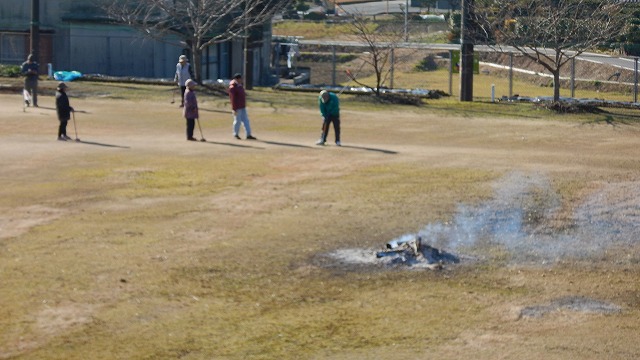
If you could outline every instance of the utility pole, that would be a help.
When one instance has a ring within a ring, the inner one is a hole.
[[[409,1],[407,0],[405,0],[404,28],[404,41],[407,42],[408,42],[408,19],[409,5]]]
[[[473,101],[473,87],[474,47],[472,34],[471,34],[473,18],[473,0],[462,0],[461,7],[462,11],[461,22],[461,34],[460,77],[460,101]]]
[[[248,28],[248,2],[245,2],[244,19],[244,30],[243,53],[243,61],[242,76],[244,81],[244,85],[245,89],[251,89],[251,84],[249,84],[250,80],[247,73],[248,69],[248,39],[249,35]]]
[[[40,31],[39,27],[40,21],[39,0],[31,0],[32,9],[31,13],[30,34],[30,51],[34,58],[33,61],[39,61],[38,57],[39,49],[39,36]]]

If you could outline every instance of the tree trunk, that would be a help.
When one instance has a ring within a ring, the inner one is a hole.
[[[193,73],[194,79],[197,83],[201,84],[202,74],[202,51],[197,45],[193,45],[192,48],[192,54],[193,60],[192,58]]]
[[[551,73],[553,73],[554,85],[553,101],[558,103],[560,96],[560,69],[556,69],[556,70]]]

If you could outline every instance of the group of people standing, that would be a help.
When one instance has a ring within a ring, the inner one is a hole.
[[[24,77],[24,83],[25,105],[28,106],[38,107],[38,92],[39,70],[39,65],[33,54],[29,54],[26,60],[21,66],[21,72]],[[66,90],[67,86],[63,81],[57,84],[55,99],[57,116],[59,121],[58,134],[57,139],[60,141],[66,141],[71,139],[67,134],[67,125],[74,110],[70,105]]]
[[[193,134],[196,121],[198,117],[198,106],[195,91],[197,84],[192,78],[191,67],[186,56],[181,54],[177,65],[174,80],[181,89],[181,103],[179,107],[183,108],[183,116],[185,117],[187,126],[186,135],[188,141],[195,141]],[[252,134],[249,117],[246,108],[246,95],[243,84],[242,74],[236,73],[231,81],[229,85],[228,92],[232,109],[233,119],[233,136],[237,139],[241,139],[239,134],[241,126],[244,126],[247,140],[258,140]],[[335,135],[335,142],[337,146],[341,146],[340,135],[340,112],[339,99],[337,94],[322,89],[318,98],[319,109],[323,118],[322,130],[320,139],[315,143],[318,145],[325,145],[331,124],[333,124]]]
[[[186,120],[186,136],[188,141],[196,141],[193,135],[195,124],[198,118],[198,104],[195,92],[195,88],[198,84],[192,78],[192,74],[191,67],[185,55],[181,55],[176,66],[176,71],[174,79],[181,90],[181,103],[179,107],[183,108],[183,115]],[[250,123],[246,108],[246,95],[243,84],[241,73],[236,73],[230,83],[228,91],[231,104],[234,121],[233,122],[233,136],[237,139],[241,139],[240,134],[239,136],[241,125],[243,125],[245,130],[247,140],[257,140],[252,134]]]
[[[181,89],[181,102],[179,107],[183,108],[183,115],[186,120],[186,136],[188,141],[196,141],[193,135],[196,121],[199,117],[198,104],[195,89],[198,84],[192,77],[191,67],[186,56],[181,55],[177,64],[174,80]],[[258,140],[252,134],[250,123],[246,107],[246,95],[243,84],[242,74],[236,73],[230,82],[228,90],[233,116],[233,135],[236,139],[240,139],[240,127],[244,126],[247,140]],[[340,119],[339,100],[336,94],[322,89],[318,98],[319,109],[323,119],[321,136],[316,145],[325,145],[331,123],[334,128],[336,145],[341,146],[340,135]],[[66,92],[67,85],[61,81],[56,87],[56,110],[60,124],[58,130],[58,140],[65,141],[70,139],[66,132],[67,124],[74,110],[70,105]],[[29,93],[33,106],[37,107],[37,99],[39,67],[31,53],[21,67],[21,72],[25,78],[24,85],[24,93]]]

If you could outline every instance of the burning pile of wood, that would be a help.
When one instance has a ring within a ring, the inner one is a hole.
[[[421,265],[431,270],[439,270],[443,269],[445,263],[456,263],[460,261],[456,256],[426,244],[420,236],[416,236],[412,238],[398,239],[388,242],[385,249],[376,253],[376,258],[391,258],[391,264]]]

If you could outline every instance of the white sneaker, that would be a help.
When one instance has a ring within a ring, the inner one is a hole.
[[[339,146],[341,146],[341,142],[340,141],[336,141],[336,145]]]
[[[323,145],[326,143],[321,139],[319,139],[316,143],[316,145]]]

